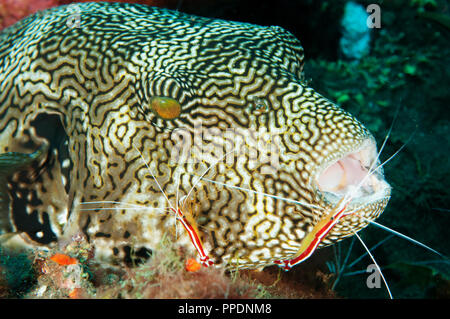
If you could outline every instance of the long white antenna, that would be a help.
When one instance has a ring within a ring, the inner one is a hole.
[[[288,198],[284,198],[279,196],[269,194],[237,186],[231,185],[230,185],[216,181],[211,180],[204,177],[202,179],[209,182],[231,188],[253,193],[258,194],[276,199],[277,199],[293,203],[307,207],[312,208],[323,210],[325,208],[311,204],[304,203],[294,200]]]
[[[215,166],[221,161],[228,155],[236,151],[237,146],[236,148],[235,148],[231,151],[228,152],[215,162],[209,166],[197,180],[192,187],[186,196],[183,202],[183,204],[182,206],[184,207],[186,201],[189,197],[191,193],[197,185],[207,173],[211,168]]]
[[[355,235],[361,243],[366,250],[376,267],[380,274],[383,280],[391,300],[393,297],[392,295],[389,287],[382,272],[381,273],[381,269],[375,260],[373,256],[370,251],[365,244],[358,234],[354,231],[352,230]]]
[[[400,237],[420,246],[428,250],[429,250],[443,258],[447,258],[446,256],[442,254],[430,247],[410,237],[392,229],[379,223],[372,220],[366,218],[362,216],[363,219],[372,224],[376,226],[394,234]]]
[[[159,183],[156,178],[151,169],[144,158],[140,151],[134,146],[134,143],[133,146],[135,149],[137,151],[144,162],[149,171],[157,185],[160,190],[167,201],[170,207],[170,208],[174,209],[174,208],[171,204],[168,198],[162,189],[161,185]]]

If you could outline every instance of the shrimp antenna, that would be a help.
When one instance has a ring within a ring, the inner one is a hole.
[[[231,185],[230,185],[216,181],[203,177],[202,179],[211,183],[212,183],[224,186],[230,188],[244,191],[262,195],[263,196],[271,197],[272,198],[277,199],[307,207],[312,208],[323,210],[324,208],[321,207],[316,205],[304,203],[291,199],[278,196],[269,194],[262,192],[249,189],[237,186]]]
[[[364,242],[356,232],[352,230],[355,235],[361,243],[362,245],[365,249],[375,265],[378,271],[382,278],[387,290],[391,300],[392,299],[393,299],[390,289],[381,270],[381,269],[375,260],[373,256],[368,248],[365,244]]]
[[[151,169],[146,161],[143,156],[141,152],[136,148],[134,144],[133,145],[133,146],[137,152],[138,152],[144,163],[148,169],[153,178],[157,185],[160,190],[167,201],[170,207],[170,208],[174,209],[165,193],[164,192],[161,186],[157,180]]]
[[[410,237],[392,229],[379,223],[372,220],[366,218],[362,216],[363,219],[368,222],[378,227],[398,236],[411,242],[428,250],[436,254],[445,259],[449,258],[439,252],[428,246]]]
[[[191,193],[197,185],[207,173],[209,170],[215,166],[221,161],[228,155],[236,151],[237,146],[236,148],[235,148],[231,151],[228,152],[212,164],[209,166],[197,180],[192,187],[184,199],[182,206],[184,207],[186,201],[189,197]]]

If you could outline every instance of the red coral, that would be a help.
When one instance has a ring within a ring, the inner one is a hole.
[[[23,18],[38,11],[39,10],[43,10],[55,6],[59,5],[58,0],[0,0],[0,29],[2,29],[13,24]]]
[[[0,0],[0,30],[11,25],[25,17],[38,11],[61,5],[70,4],[76,2],[95,2],[106,1],[104,0],[99,0],[95,1],[91,0],[76,0],[78,1],[70,0]],[[168,7],[173,6],[174,0],[116,0],[113,2],[124,2],[146,4],[146,5]]]
[[[195,259],[189,258],[191,259],[187,259],[185,265],[185,269],[190,272],[195,272],[199,270],[200,270],[201,266],[200,262],[199,264]]]
[[[60,265],[65,265],[63,266],[70,265],[78,263],[76,259],[64,254],[58,253],[57,253],[50,257],[50,261],[51,260],[59,264]]]

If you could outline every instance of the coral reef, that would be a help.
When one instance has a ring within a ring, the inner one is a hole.
[[[21,19],[29,15],[34,13],[39,10],[42,10],[59,5],[59,2],[56,0],[36,0],[32,1],[28,0],[3,0],[0,3],[0,29],[4,28],[11,25]]]
[[[134,264],[108,265],[95,260],[94,251],[82,235],[73,237],[70,242],[48,250],[32,250],[18,254],[2,253],[0,260],[0,297],[8,298],[83,299],[110,299],[114,298],[129,299],[154,298],[208,299],[291,298],[335,298],[334,294],[329,288],[329,276],[317,268],[317,263],[310,263],[309,268],[313,271],[285,273],[277,267],[270,267],[262,271],[226,271],[215,267],[191,269],[186,267],[190,259],[185,260],[183,250],[167,240],[162,241],[157,249],[147,261],[139,263],[137,257]]]
[[[341,21],[342,32],[342,36],[340,40],[340,51],[344,59],[358,60],[369,53],[370,47],[370,33],[371,29],[367,27],[367,21],[368,15],[363,6],[354,2],[350,1],[345,5],[344,14]]]
[[[13,24],[21,19],[38,11],[57,6],[78,2],[96,2],[95,0],[80,0],[76,1],[68,0],[2,0],[0,3],[0,30]],[[116,0],[112,2],[131,2],[149,5],[152,6],[172,6],[178,2],[175,0],[140,0],[134,1],[120,0]],[[98,2],[105,2],[109,0],[97,0]]]
[[[10,251],[0,247],[0,298],[14,298],[22,296],[25,293],[36,283],[36,276],[32,262],[28,255],[24,252]]]

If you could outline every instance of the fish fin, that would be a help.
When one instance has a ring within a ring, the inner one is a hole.
[[[29,165],[34,161],[39,160],[47,151],[48,147],[45,145],[32,153],[9,152],[0,154],[0,233],[7,233],[12,232],[13,228],[10,222],[9,210],[10,198],[8,195],[7,182],[7,178],[15,172]]]
[[[48,147],[47,145],[44,145],[34,152],[30,154],[17,152],[9,152],[0,154],[0,177],[6,177],[10,175],[14,172],[26,166],[31,164],[32,162],[41,158],[43,154],[47,153]]]
[[[35,243],[31,240],[29,238],[27,234],[23,232],[8,232],[0,235],[0,246],[2,249],[6,249],[11,251],[32,250],[36,248]]]
[[[38,113],[15,135],[5,136],[0,145],[0,195],[1,199],[0,206],[0,233],[15,231],[26,233],[30,240],[40,244],[48,244],[56,240],[62,229],[67,213],[67,190],[70,184],[70,172],[72,165],[68,150],[68,137],[65,131],[63,122],[59,114]]]

